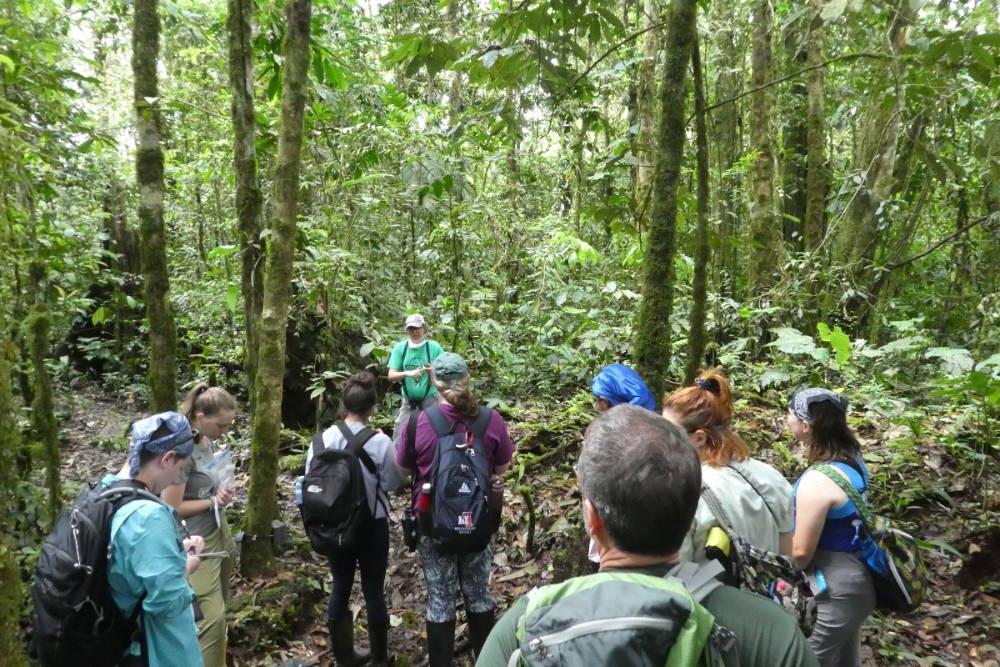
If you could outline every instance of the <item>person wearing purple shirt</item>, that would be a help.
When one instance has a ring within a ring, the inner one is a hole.
[[[418,551],[428,590],[426,626],[430,667],[444,667],[451,664],[454,647],[455,617],[455,588],[461,586],[472,644],[477,656],[494,624],[496,605],[489,591],[489,580],[492,562],[492,547],[488,544],[480,553],[450,554],[440,552],[431,537],[419,536]],[[471,390],[468,366],[458,354],[444,353],[433,360],[431,378],[441,398],[438,408],[457,434],[468,431],[479,410],[478,400]],[[404,477],[416,470],[417,474],[413,477],[412,500],[415,508],[420,485],[431,477],[438,437],[425,411],[418,414],[412,444],[408,428],[403,429],[396,452],[396,461]],[[501,475],[509,468],[515,447],[502,417],[493,410],[490,420],[482,438],[492,475]]]

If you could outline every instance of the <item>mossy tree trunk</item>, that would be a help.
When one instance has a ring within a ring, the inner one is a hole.
[[[231,113],[234,129],[234,163],[236,175],[236,206],[241,246],[242,274],[241,282],[244,308],[245,350],[244,368],[251,400],[254,396],[253,385],[257,372],[259,322],[263,303],[263,279],[264,255],[261,244],[261,213],[263,198],[259,183],[255,141],[255,122],[252,30],[253,0],[228,0],[228,15],[229,78],[231,95]]]
[[[650,189],[655,158],[656,104],[657,100],[656,63],[660,45],[660,29],[656,26],[660,20],[659,0],[642,0],[641,5],[642,19],[641,24],[646,31],[643,37],[642,59],[638,69],[636,96],[638,123],[637,160],[635,192],[636,210],[641,214],[640,229],[644,229],[649,218],[652,203]]]
[[[25,336],[31,362],[33,379],[33,396],[31,404],[31,421],[33,437],[43,448],[46,473],[46,483],[49,499],[50,522],[54,522],[61,509],[60,457],[58,425],[55,417],[52,387],[46,364],[50,355],[51,319],[46,301],[47,281],[45,263],[36,259],[31,265],[29,272],[35,291],[35,300],[25,324]]]
[[[694,271],[688,345],[688,359],[684,381],[686,385],[692,382],[701,366],[706,344],[705,324],[707,304],[707,276],[710,259],[709,216],[709,163],[704,88],[698,39],[696,35],[692,48],[692,65],[694,89],[696,134],[697,208],[697,227]]]
[[[696,28],[696,0],[673,0],[669,27],[664,45],[665,60],[659,89],[660,115],[657,142],[657,157],[652,186],[653,203],[648,239],[643,260],[642,297],[639,310],[635,352],[635,362],[657,400],[662,396],[671,355],[671,321],[675,272],[673,266],[676,240],[677,192],[685,139],[685,79]]]
[[[890,237],[887,228],[879,229],[879,216],[885,202],[891,197],[898,182],[896,171],[898,140],[905,103],[905,87],[902,82],[906,61],[899,56],[906,49],[908,32],[916,17],[909,0],[897,0],[889,11],[886,42],[891,59],[886,67],[876,73],[870,87],[853,162],[854,169],[861,180],[837,232],[832,256],[834,265],[846,268],[848,281],[856,288],[865,291],[871,288],[874,281],[873,261],[876,254],[876,242]],[[862,316],[855,320],[860,323],[865,309],[860,298],[853,298],[844,309],[849,314]],[[837,295],[828,294],[827,302],[835,299]]]
[[[812,68],[807,75],[807,105],[806,112],[807,148],[805,217],[803,221],[803,248],[807,253],[818,249],[825,232],[825,202],[827,187],[827,175],[825,149],[826,140],[824,83],[822,63],[823,55],[823,37],[820,15],[823,5],[822,0],[810,0],[808,19],[809,27],[807,35],[806,54],[807,65]]]
[[[140,199],[139,206],[140,262],[144,280],[144,293],[149,333],[150,352],[148,381],[150,389],[150,408],[156,412],[177,409],[176,372],[176,330],[170,302],[163,209],[164,185],[164,158],[160,143],[160,118],[157,69],[160,25],[156,0],[135,0],[134,7],[132,68],[134,77],[134,101],[137,133],[136,168]]]
[[[245,524],[245,536],[242,546],[242,569],[246,576],[258,574],[269,566],[272,555],[271,533],[273,520],[278,516],[276,497],[277,452],[281,423],[281,409],[285,363],[285,343],[294,259],[299,181],[310,35],[311,0],[287,0],[285,7],[287,26],[285,41],[281,116],[273,190],[273,217],[264,280],[263,308],[260,323],[258,370],[254,385],[255,390],[251,460],[251,477]]]
[[[6,530],[0,536],[0,655],[4,656],[4,664],[13,667],[22,667],[27,665],[20,633],[20,621],[22,598],[21,579],[12,548],[10,532]],[[16,422],[16,410],[12,393],[11,374],[12,347],[7,339],[0,338],[0,507],[7,509],[13,506],[13,487],[17,479],[17,460],[20,447]]]
[[[789,81],[788,96],[781,105],[784,117],[783,128],[781,209],[782,238],[789,248],[801,250],[803,246],[802,237],[802,225],[805,217],[807,164],[807,83],[800,76]],[[806,59],[805,36],[808,29],[808,17],[801,16],[785,25],[783,36],[784,64],[787,72],[797,71],[805,67]]]
[[[740,273],[737,258],[738,237],[743,233],[742,173],[736,167],[742,153],[741,119],[739,103],[728,103],[718,108],[712,113],[715,143],[717,147],[719,182],[719,191],[717,214],[719,222],[719,232],[717,256],[718,289],[722,295],[736,296],[737,277]],[[715,43],[721,59],[715,84],[716,88],[715,96],[718,101],[731,99],[740,93],[743,55],[737,41],[738,35],[734,3],[722,3],[715,6],[724,14],[720,17],[723,27],[718,31]]]
[[[773,144],[771,133],[771,117],[773,110],[773,87],[764,87],[770,78],[772,54],[771,37],[774,22],[771,0],[755,0],[753,12],[753,44],[751,60],[752,86],[759,89],[751,95],[751,147],[757,154],[751,173],[751,196],[750,213],[751,241],[750,247],[749,280],[751,296],[758,297],[774,283],[784,258],[782,226],[775,215],[774,196],[774,184],[775,174]]]

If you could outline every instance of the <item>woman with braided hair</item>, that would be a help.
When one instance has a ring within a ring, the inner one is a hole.
[[[677,390],[664,399],[662,415],[684,430],[698,452],[702,465],[703,492],[694,520],[680,551],[681,560],[704,561],[711,530],[724,522],[735,533],[754,546],[772,552],[791,554],[792,511],[791,502],[792,488],[782,474],[769,464],[752,458],[749,446],[731,427],[733,407],[730,383],[723,373],[713,369],[701,373],[692,386]]]

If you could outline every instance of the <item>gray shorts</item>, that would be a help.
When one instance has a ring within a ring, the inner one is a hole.
[[[496,606],[488,588],[492,562],[492,549],[490,544],[480,552],[465,554],[445,554],[438,551],[429,537],[419,537],[418,552],[427,588],[427,622],[442,623],[455,619],[456,587],[460,587],[464,600],[466,613],[477,613],[491,610]]]
[[[873,584],[866,568],[853,554],[848,553],[817,550],[811,568],[820,568],[826,579],[829,591],[816,596],[818,617],[814,630],[808,641],[822,667],[861,667],[860,640],[860,629],[876,605],[876,599]]]
[[[392,437],[394,445],[399,443],[401,437],[402,429],[406,428],[408,419],[410,415],[415,409],[408,400],[404,398],[395,422]],[[419,405],[421,410],[424,410],[439,403],[439,395],[435,393],[424,398]]]

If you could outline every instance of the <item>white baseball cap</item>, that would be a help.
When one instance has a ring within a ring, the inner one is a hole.
[[[425,323],[423,318],[421,314],[412,314],[407,317],[405,321],[405,328],[418,327],[423,327]]]

